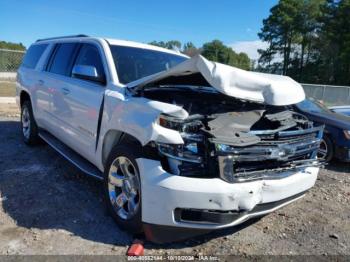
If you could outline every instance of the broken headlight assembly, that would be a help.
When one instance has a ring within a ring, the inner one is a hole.
[[[197,146],[195,143],[183,144],[169,144],[157,143],[158,149],[161,154],[168,157],[172,158],[176,160],[189,162],[196,163],[201,163],[202,161],[202,157],[197,154]]]
[[[199,149],[198,143],[202,142],[203,138],[201,135],[188,133],[186,131],[193,129],[199,124],[194,121],[190,123],[181,119],[166,115],[161,114],[158,119],[158,124],[163,127],[179,131],[184,142],[184,144],[173,144],[157,143],[158,150],[162,155],[181,161],[196,163],[202,163],[202,158],[199,154]]]

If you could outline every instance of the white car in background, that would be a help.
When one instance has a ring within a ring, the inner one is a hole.
[[[315,183],[320,164],[316,155],[322,133],[322,126],[315,126],[304,116],[291,110],[289,106],[305,99],[303,88],[289,77],[250,72],[206,60],[201,55],[191,58],[176,52],[153,46],[125,41],[90,37],[80,35],[39,40],[31,45],[18,71],[17,84],[17,102],[21,109],[21,120],[24,142],[33,146],[40,137],[61,154],[87,174],[102,180],[107,205],[113,217],[120,227],[134,233],[144,232],[149,239],[156,242],[177,240],[194,234],[237,225],[251,218],[269,213],[302,197]]]

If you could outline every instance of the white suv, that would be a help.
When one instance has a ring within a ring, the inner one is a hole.
[[[125,41],[98,38],[80,35],[39,40],[30,47],[18,71],[17,84],[17,102],[21,109],[21,119],[24,142],[32,146],[41,138],[66,158],[86,173],[103,181],[106,203],[113,217],[120,227],[135,233],[143,231],[150,240],[160,242],[175,240],[195,234],[237,225],[250,218],[264,215],[296,200],[315,184],[320,163],[315,158],[324,127],[314,125],[304,116],[293,111],[292,105],[303,100],[305,95],[301,86],[288,77],[250,72],[206,60],[201,56],[190,58],[177,52],[153,46]]]

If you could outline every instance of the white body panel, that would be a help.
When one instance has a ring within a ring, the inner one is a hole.
[[[285,178],[276,180],[264,180],[242,183],[236,183],[230,184],[218,178],[206,179],[191,178],[172,175],[163,170],[159,162],[146,159],[138,159],[137,163],[142,174],[141,182],[143,191],[142,198],[143,207],[142,212],[142,217],[144,222],[170,226],[190,227],[211,229],[232,226],[244,221],[235,221],[231,224],[221,225],[211,225],[188,223],[181,223],[174,221],[174,212],[175,208],[181,208],[204,209],[226,211],[230,210],[235,211],[243,210],[248,211],[252,210],[256,205],[279,201],[310,189],[315,183],[319,169],[314,167],[310,167]]]
[[[180,118],[188,118],[188,113],[179,106],[150,100],[145,98],[131,96],[123,84],[119,83],[113,59],[107,41],[102,38],[78,38],[62,39],[58,42],[95,43],[101,52],[107,80],[106,86],[101,86],[76,79],[44,72],[44,65],[55,40],[41,41],[49,45],[34,70],[20,68],[18,73],[17,104],[22,91],[27,92],[30,96],[36,121],[39,127],[48,131],[104,172],[103,154],[106,135],[111,131],[123,132],[135,137],[143,146],[152,141],[171,144],[184,144],[180,132],[162,127],[156,123],[161,112]],[[277,201],[295,195],[308,189],[315,184],[318,168],[308,168],[283,179],[259,181],[235,184],[228,183],[218,178],[212,179],[190,178],[176,176],[165,172],[158,161],[140,158],[137,162],[139,166],[142,186],[142,218],[144,222],[162,225],[207,228],[209,226],[176,223],[173,218],[173,210],[178,207],[223,210],[250,210],[258,204]],[[301,86],[289,78],[249,72],[208,61],[201,57],[195,57],[167,71],[137,81],[129,85],[135,87],[156,81],[170,75],[182,75],[185,71],[200,72],[210,84],[219,91],[230,96],[273,105],[283,105],[296,103],[304,99],[304,93]],[[175,52],[147,45],[108,39],[109,44],[130,46],[176,54]],[[97,130],[100,109],[103,111],[99,136]],[[231,226],[244,221],[242,219],[224,226]],[[69,93],[65,94],[62,89],[68,89]]]

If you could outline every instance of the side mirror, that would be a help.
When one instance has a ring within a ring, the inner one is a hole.
[[[72,70],[72,75],[73,77],[91,81],[101,83],[101,84],[105,84],[105,77],[103,76],[98,75],[98,73],[96,67],[87,65],[75,65]]]

